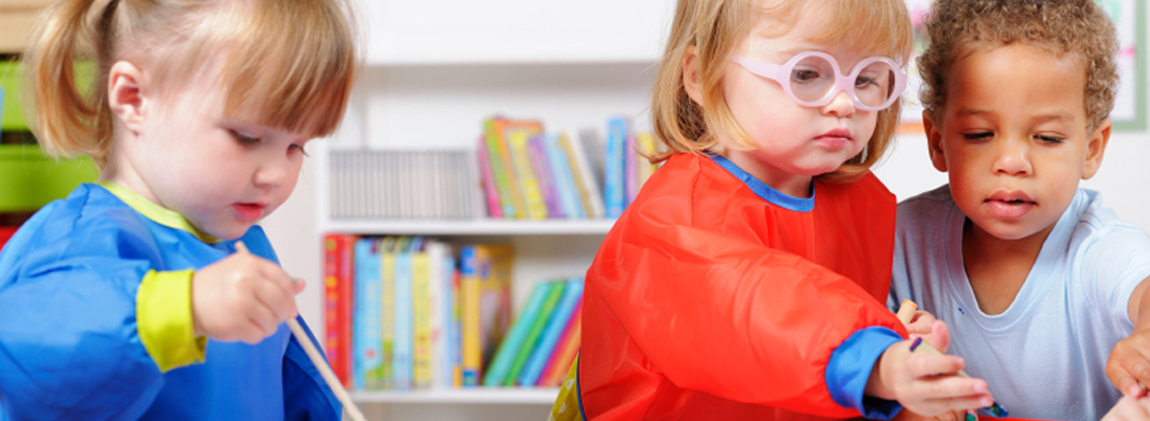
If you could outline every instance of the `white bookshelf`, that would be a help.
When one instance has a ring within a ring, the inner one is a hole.
[[[484,388],[419,391],[358,391],[350,393],[354,401],[368,403],[399,403],[422,404],[480,404],[503,405],[552,405],[558,396],[559,388]]]
[[[536,221],[496,219],[475,219],[473,220],[347,220],[331,221],[327,228],[332,231],[365,234],[456,236],[536,236],[559,235],[606,235],[615,221],[611,219],[597,220],[557,220],[553,219]]]
[[[405,2],[394,0],[358,0],[359,23],[366,30],[367,48],[366,66],[354,93],[343,126],[333,138],[316,143],[309,153],[315,158],[318,233],[339,232],[369,235],[424,235],[453,241],[510,242],[516,249],[512,298],[518,312],[533,284],[554,276],[583,275],[614,220],[402,220],[338,219],[330,217],[330,150],[437,150],[474,148],[483,120],[497,114],[513,118],[539,118],[547,129],[593,129],[602,135],[609,116],[628,115],[641,118],[648,108],[656,62],[675,3],[664,0],[586,0],[579,2],[524,0],[494,0],[486,2]],[[559,390],[530,388],[477,388],[461,390],[401,391],[358,391],[351,394],[371,419],[544,420]]]

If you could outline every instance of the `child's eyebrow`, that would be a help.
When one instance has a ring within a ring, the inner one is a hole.
[[[1060,111],[1039,115],[1032,119],[1036,122],[1048,122],[1052,121],[1063,122],[1072,122],[1075,120],[1075,116],[1072,113],[1064,111]]]

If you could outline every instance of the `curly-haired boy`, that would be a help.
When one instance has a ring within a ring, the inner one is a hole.
[[[1150,385],[1150,366],[1150,294],[1150,235],[1102,207],[1098,193],[1079,188],[1079,181],[1094,176],[1099,169],[1112,127],[1109,117],[1117,86],[1115,27],[1092,0],[938,0],[927,24],[930,45],[918,62],[925,84],[920,96],[931,161],[937,170],[949,173],[949,184],[900,203],[890,306],[909,298],[948,324],[953,334],[950,350],[964,358],[968,374],[986,379],[997,400],[1017,417],[1047,419],[1099,419],[1124,395],[1144,395],[1138,381]]]

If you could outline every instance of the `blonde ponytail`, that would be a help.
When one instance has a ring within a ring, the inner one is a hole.
[[[116,0],[109,3],[90,0],[70,0],[56,3],[48,8],[34,27],[23,59],[27,84],[26,97],[33,99],[27,111],[31,129],[46,152],[57,157],[91,156],[101,168],[106,162],[112,131],[112,115],[107,106],[106,63],[100,60],[110,56],[107,30]],[[96,80],[80,81],[76,72],[77,62],[96,61]],[[92,15],[93,8],[98,9],[98,14]],[[84,92],[80,87],[85,85],[89,88]]]

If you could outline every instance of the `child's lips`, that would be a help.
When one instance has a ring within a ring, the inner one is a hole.
[[[251,221],[257,221],[263,216],[266,205],[257,203],[237,203],[232,205],[233,207],[241,218]]]
[[[984,202],[992,216],[1001,219],[1019,219],[1023,217],[1038,205],[1026,195],[1021,193],[1000,193],[992,196]]]

